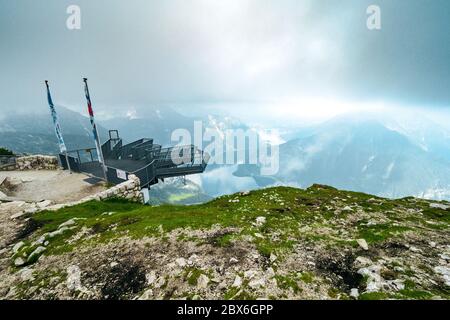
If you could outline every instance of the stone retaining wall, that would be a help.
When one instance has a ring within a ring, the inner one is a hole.
[[[17,158],[15,164],[13,164],[6,166],[1,169],[3,171],[8,171],[17,170],[21,171],[30,170],[58,170],[59,166],[57,158],[53,156],[39,155],[33,155],[31,156],[26,156]]]
[[[138,202],[143,203],[143,197],[141,193],[140,180],[137,176],[131,174],[128,176],[128,180],[111,188],[96,194],[92,196],[86,197],[98,200],[104,200],[110,198],[123,198],[134,202]]]

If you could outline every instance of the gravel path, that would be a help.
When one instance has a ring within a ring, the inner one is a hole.
[[[22,183],[14,190],[1,190],[8,196],[20,200],[37,202],[43,200],[50,200],[54,203],[62,203],[70,201],[75,201],[94,193],[104,190],[106,186],[101,181],[91,178],[83,174],[77,173],[69,174],[68,171],[57,170],[55,171],[10,171],[0,172],[0,183],[7,177],[19,179]]]

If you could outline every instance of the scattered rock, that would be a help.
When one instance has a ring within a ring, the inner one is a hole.
[[[359,290],[356,288],[352,288],[350,292],[350,296],[356,299],[358,299],[359,295]]]
[[[164,277],[159,277],[156,282],[154,286],[155,288],[159,288],[163,286],[165,286],[163,285],[167,282],[166,281]]]
[[[70,230],[72,229],[66,226],[64,226],[60,228],[55,231],[51,232],[47,234],[46,234],[48,238],[52,238],[58,235],[60,235],[64,233],[66,231]]]
[[[17,257],[14,261],[14,265],[17,266],[21,266],[25,264],[26,262],[23,258],[19,257]]]
[[[274,263],[277,259],[278,258],[275,254],[271,253],[269,258],[270,260],[270,262]]]
[[[441,275],[446,285],[446,286],[450,286],[450,268],[446,266],[436,266],[434,269],[435,272]]]
[[[152,271],[146,274],[146,281],[148,285],[152,285],[155,281],[156,280],[156,276],[155,271],[152,270]]]
[[[52,203],[52,201],[50,200],[45,200],[37,203],[38,208],[42,209],[47,207],[51,205]]]
[[[265,279],[263,278],[259,278],[261,279],[255,279],[250,281],[248,285],[249,285],[250,288],[255,289],[266,286],[265,285]]]
[[[366,291],[369,292],[377,292],[382,290],[382,284],[383,280],[380,274],[382,267],[377,265],[373,265],[368,267],[359,269],[357,272],[363,276],[367,276],[367,282]]]
[[[38,246],[29,256],[28,255],[27,262],[34,260],[37,256],[38,258],[42,252],[43,253],[46,249],[46,248],[42,246]]]
[[[153,291],[152,289],[148,289],[137,299],[140,300],[151,300],[153,297]]]
[[[206,289],[210,280],[205,274],[202,274],[198,277],[197,282],[197,287],[200,289]]]
[[[21,241],[19,242],[14,245],[12,250],[15,255],[25,244],[23,241]]]
[[[261,226],[265,224],[266,222],[266,217],[262,216],[260,216],[256,218],[256,226]]]
[[[238,259],[237,259],[233,257],[231,258],[230,258],[229,262],[230,264],[234,264],[238,263]]]
[[[446,210],[450,208],[450,206],[439,203],[431,203],[429,204],[430,208],[435,208],[439,209]]]
[[[258,271],[252,270],[247,270],[249,271],[245,271],[244,274],[244,278],[247,279],[251,279],[256,276],[257,272]]]
[[[368,250],[368,245],[365,239],[358,239],[356,240],[358,244],[362,249],[367,250]]]
[[[177,265],[183,268],[184,267],[188,264],[187,263],[185,259],[181,257],[182,258],[177,258],[175,261]]]
[[[200,259],[199,259],[198,255],[194,254],[192,254],[189,258],[187,262],[187,264],[191,266],[195,264],[200,263]]]
[[[272,278],[276,275],[274,269],[271,267],[269,267],[266,271],[267,278]]]
[[[22,281],[33,281],[35,279],[33,275],[33,270],[25,267],[19,271],[20,276]]]
[[[19,218],[29,213],[29,211],[21,211],[15,214],[11,215],[10,219],[14,220],[15,219]]]
[[[72,265],[67,268],[67,277],[66,281],[67,287],[70,290],[79,290],[82,288],[81,283],[81,272],[78,266],[74,265]]]
[[[70,219],[63,223],[58,226],[58,230],[59,229],[63,227],[66,227],[71,226],[75,224],[76,224],[75,218],[71,218],[73,219]]]
[[[10,191],[12,192],[17,190],[22,184],[22,180],[14,177],[6,177],[3,181],[0,186],[3,190]]]
[[[369,266],[373,264],[373,262],[368,258],[360,256],[358,256],[355,260],[354,264],[357,269],[358,269]]]
[[[238,275],[236,275],[235,279],[232,285],[232,287],[240,288],[242,284],[242,278]]]

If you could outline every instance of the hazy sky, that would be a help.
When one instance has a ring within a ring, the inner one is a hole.
[[[385,104],[441,108],[450,108],[450,0],[270,0],[122,0],[70,0],[0,0],[0,110],[26,108],[35,110],[46,107],[43,79],[49,79],[55,101],[81,111],[85,107],[81,79],[84,75],[89,78],[94,107],[103,112],[118,108],[141,107],[168,103],[179,106],[200,104],[245,105],[246,109],[239,108],[241,113],[280,112],[314,113],[318,106],[326,106],[321,112]],[[371,3],[381,6],[382,30],[372,32],[366,28],[366,9]],[[81,7],[81,30],[69,30],[66,26],[66,9],[71,3]],[[272,107],[258,109],[262,104]]]

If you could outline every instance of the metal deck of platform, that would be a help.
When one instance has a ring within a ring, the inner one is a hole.
[[[144,138],[124,145],[116,130],[110,130],[110,139],[102,145],[102,152],[104,156],[106,171],[106,180],[111,183],[117,184],[126,180],[129,174],[134,174],[140,178],[142,187],[148,187],[166,178],[200,173],[204,171],[210,156],[192,145],[172,148],[163,148],[159,145],[153,143],[153,139]],[[68,158],[71,169],[76,172],[82,172],[95,177],[105,179],[103,169],[97,157],[95,148],[90,148],[70,151]],[[68,169],[65,155],[60,154],[60,162],[65,169]],[[175,161],[174,156],[179,156]]]

